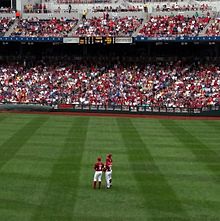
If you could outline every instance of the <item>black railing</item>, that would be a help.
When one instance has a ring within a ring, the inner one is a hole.
[[[113,106],[105,105],[93,105],[73,104],[61,104],[55,107],[56,110],[62,109],[78,111],[97,111],[110,112],[114,111],[118,112],[143,113],[172,113],[193,114],[197,114],[205,112],[216,111],[220,111],[220,107],[219,105],[215,106],[210,106],[199,108],[194,108],[174,107],[160,107],[140,106],[136,106],[116,105],[111,105]]]

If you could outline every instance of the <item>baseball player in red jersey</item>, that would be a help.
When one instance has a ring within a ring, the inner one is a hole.
[[[108,154],[106,160],[105,166],[106,172],[105,171],[106,184],[107,188],[110,188],[112,185],[112,154]]]
[[[102,175],[102,171],[104,167],[104,163],[101,162],[101,157],[99,157],[98,156],[97,161],[94,166],[95,173],[94,176],[93,188],[96,189],[96,184],[98,180],[99,186],[99,190],[101,187],[101,181]]]

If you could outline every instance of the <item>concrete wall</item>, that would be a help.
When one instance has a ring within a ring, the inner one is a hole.
[[[81,18],[81,14],[79,13],[53,13],[44,14],[43,12],[43,14],[33,13],[26,13],[26,14],[24,13],[22,17],[24,18],[28,18],[35,17],[42,19],[49,19],[54,17],[58,18],[62,18],[61,17],[69,19],[74,18],[79,18],[79,19]]]
[[[37,17],[43,19],[48,19],[54,17],[59,18],[64,17],[69,19],[74,18],[76,18],[81,19],[82,15],[82,12],[76,12],[74,13],[55,13],[41,14],[33,13],[23,14],[23,18],[33,17]],[[119,17],[132,16],[136,16],[140,18],[145,18],[148,14],[144,12],[109,12],[110,18],[113,17]],[[172,12],[173,15],[184,14],[186,17],[186,15],[191,16],[195,15],[195,11],[190,11],[188,12]],[[89,13],[87,14],[87,18],[90,18],[95,16],[98,17],[102,17],[104,13],[100,12],[95,12],[97,13]],[[155,16],[160,15],[169,15],[172,13],[170,12],[154,12],[149,15]],[[199,16],[206,16],[206,12],[199,11]]]

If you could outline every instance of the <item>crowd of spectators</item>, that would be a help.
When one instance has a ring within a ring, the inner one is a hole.
[[[128,2],[135,3],[142,3],[146,4],[147,3],[154,3],[159,2],[157,3],[171,2],[176,2],[174,3],[178,2],[182,2],[184,0],[128,0]]]
[[[141,11],[144,9],[138,6],[129,6],[125,7],[117,6],[118,7],[106,6],[103,7],[99,6],[95,6],[97,7],[93,7],[92,10],[94,12],[136,12]]]
[[[211,23],[208,27],[206,31],[206,35],[209,36],[220,36],[220,18],[218,18],[214,20],[213,23]]]
[[[56,13],[78,13],[78,9],[77,8],[73,8],[71,5],[67,5],[69,6],[65,9],[61,9],[61,8],[59,5],[56,9],[55,8],[53,12]]]
[[[149,2],[151,1],[139,0],[128,0],[128,2],[135,3],[142,3]]]
[[[139,32],[138,35],[149,37],[158,37],[179,36],[197,36],[208,24],[211,18],[209,16],[205,17],[198,17],[192,16],[192,17],[181,15],[171,16],[167,16],[169,15],[163,16],[159,15],[159,16],[150,17],[150,18],[144,25]]]
[[[34,18],[30,18],[26,19],[20,19],[17,26],[14,29],[11,35],[14,36],[20,36],[41,37],[66,37],[78,23],[78,19],[74,18],[70,20],[65,18],[58,19],[56,18],[48,19],[42,20],[44,19]]]
[[[28,3],[29,4],[25,4],[24,7],[24,13],[48,13],[50,12],[47,8],[46,4],[37,4],[39,3],[34,4]]]
[[[199,63],[198,65],[189,67],[184,67],[186,68],[181,70],[183,71],[179,74],[177,70],[174,71],[174,75],[172,77],[173,82],[167,87],[157,93],[155,97],[158,104],[163,103],[164,106],[169,107],[182,107],[199,108],[207,106],[211,106],[220,105],[220,67],[213,65],[206,65]]]
[[[184,5],[186,4],[182,5],[181,5],[177,3],[175,4],[171,4],[173,5],[168,4],[158,5],[156,6],[155,11],[159,12],[162,11],[169,11],[167,12],[172,11],[170,12],[175,11],[206,11],[211,10],[211,7],[206,4],[196,5],[192,4]]]
[[[175,107],[198,108],[208,106],[220,105],[220,66],[212,64],[208,65],[200,63],[194,63],[186,64],[181,61],[171,62],[164,62],[137,64],[116,63],[102,63],[85,60],[83,61],[74,61],[70,63],[44,64],[34,65],[28,69],[25,65],[14,64],[6,65],[0,65],[0,102],[8,102],[35,103],[56,105],[62,103],[70,104],[101,105],[127,105],[131,106],[142,105],[156,107]]]
[[[1,18],[0,16],[0,36],[4,36],[5,34],[9,29],[12,24],[13,24],[14,20],[13,18]]]
[[[83,18],[82,19],[72,18],[73,19],[62,18],[40,19],[36,17],[32,17],[25,19],[17,19],[17,23],[10,36],[46,37],[88,36],[118,36],[131,37],[134,32],[140,27],[137,35],[147,37],[160,37],[197,36],[204,30],[204,34],[208,36],[220,36],[220,18],[214,19],[209,16],[200,17],[194,16],[174,15],[176,16],[164,15],[152,16],[143,24],[143,19],[136,16],[127,16],[109,15],[108,11],[105,11],[101,17]],[[3,36],[9,29],[14,22],[15,18],[0,18],[0,36]]]
[[[135,32],[138,27],[142,24],[143,20],[143,19],[138,18],[135,16],[117,17],[109,18],[109,14],[107,13],[102,17],[94,17],[90,19],[82,20],[79,24],[76,30],[74,35],[77,36],[131,36],[133,32]]]
[[[57,0],[57,3],[60,4],[87,4],[102,3],[111,3],[111,0]]]

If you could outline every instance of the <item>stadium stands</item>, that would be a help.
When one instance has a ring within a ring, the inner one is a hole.
[[[134,31],[140,26],[143,20],[136,17],[124,17],[114,18],[110,19],[106,13],[106,16],[97,18],[95,17],[91,19],[83,20],[79,25],[75,32],[75,36],[131,36]]]
[[[57,3],[60,4],[93,4],[98,3],[96,4],[101,3],[111,3],[111,0],[57,0]]]
[[[11,18],[0,18],[0,36],[2,36],[8,31],[10,27],[13,23],[13,19]]]
[[[171,36],[197,36],[199,33],[201,31],[207,26],[211,18],[209,17],[194,17],[196,16],[191,17],[182,15],[170,16],[165,15],[165,16],[159,15],[161,16],[152,17],[144,24],[143,28],[139,31],[139,35],[149,37]]]
[[[212,22],[214,23],[211,23],[209,27],[207,28],[206,33],[207,36],[220,36],[220,19],[218,19],[220,18],[216,19]]]
[[[92,10],[94,12],[133,12],[142,11],[143,9],[141,7],[137,6],[129,6],[125,8],[123,6],[123,8],[120,6],[115,7],[109,6],[100,7],[102,6],[95,6],[97,7],[93,7]]]
[[[34,103],[55,105],[61,103],[107,105],[128,105],[132,106],[143,105],[154,107],[178,107],[197,108],[208,106],[220,105],[220,66],[214,63],[205,64],[197,62],[186,63],[181,59],[173,61],[132,63],[127,62],[126,58],[122,62],[111,61],[110,56],[103,61],[94,56],[92,60],[65,61],[61,59],[59,62],[47,62],[39,64],[34,63],[28,66],[16,63],[0,64],[0,102],[19,103]],[[8,31],[8,36],[35,37],[61,37],[60,45],[64,43],[62,37],[68,37],[66,43],[81,44],[80,39],[85,41],[94,38],[82,38],[96,36],[111,37],[127,37],[128,41],[120,42],[130,44],[132,37],[180,37],[184,36],[195,37],[201,34],[209,36],[220,36],[220,20],[214,13],[210,14],[211,7],[205,3],[197,4],[184,3],[158,2],[156,7],[149,8],[153,9],[150,13],[141,6],[142,0],[123,1],[119,4],[109,5],[110,0],[56,0],[57,4],[62,7],[56,14],[54,8],[49,8],[51,2],[47,0],[42,4],[24,4],[24,12],[21,19],[15,19],[10,10],[2,9],[4,13],[9,13],[10,17],[1,17],[0,22],[0,36],[4,36]],[[86,6],[81,8],[71,6],[67,8],[69,4],[90,4],[90,8],[85,10]],[[110,38],[110,44],[117,43],[113,41],[123,38]],[[88,44],[94,44],[95,41],[90,40]],[[86,54],[86,46],[82,52]],[[149,55],[151,49],[149,45]],[[98,4],[103,2],[107,4]]]
[[[211,36],[215,35],[215,29],[218,36],[218,20],[213,22],[217,14],[211,11],[213,7],[204,2],[200,3],[179,1],[175,2],[144,2],[147,4],[141,4],[142,2],[136,2],[123,0],[119,1],[101,0],[93,0],[89,1],[79,0],[61,0],[53,1],[47,0],[40,3],[28,2],[24,3],[22,16],[20,21],[17,21],[15,27],[9,31],[9,36],[51,37],[94,36],[98,35],[105,36],[133,36],[153,37],[182,36],[198,36],[201,32],[205,35]],[[3,23],[1,29],[1,36],[10,29],[10,24]],[[4,16],[9,12],[13,12],[8,8],[2,8],[2,12]],[[14,13],[9,13],[11,17],[15,17]],[[89,4],[94,2],[98,4]]]
[[[14,36],[22,36],[43,37],[49,37],[47,36],[54,37],[64,37],[68,35],[76,25],[78,21],[77,19],[68,20],[64,18],[59,19],[53,18],[49,20],[43,20],[36,18],[31,18],[29,19],[23,19],[19,20],[18,24],[14,29],[14,30],[11,35]]]
[[[206,11],[211,10],[211,7],[206,4],[197,5],[191,4],[193,5],[189,4],[185,4],[181,5],[176,3],[175,4],[171,4],[171,6],[168,2],[168,4],[164,3],[163,5],[157,5],[155,10],[158,11],[162,11],[160,12],[165,11],[171,12],[184,11],[182,12],[189,11]]]
[[[112,63],[107,63],[94,62],[94,60],[100,61],[96,57],[93,61],[81,61],[69,63],[62,63],[58,65],[53,64],[49,65],[35,65],[30,68],[20,65],[0,65],[0,102],[16,102],[29,103],[52,104],[64,103],[81,104],[106,105],[131,105],[129,106],[143,105],[161,107],[188,107],[197,108],[205,106],[212,106],[220,104],[220,69],[219,65],[209,64],[211,65],[204,65],[200,63],[195,63],[185,64],[181,61],[173,62],[168,62],[148,63],[140,65],[131,65]]]

